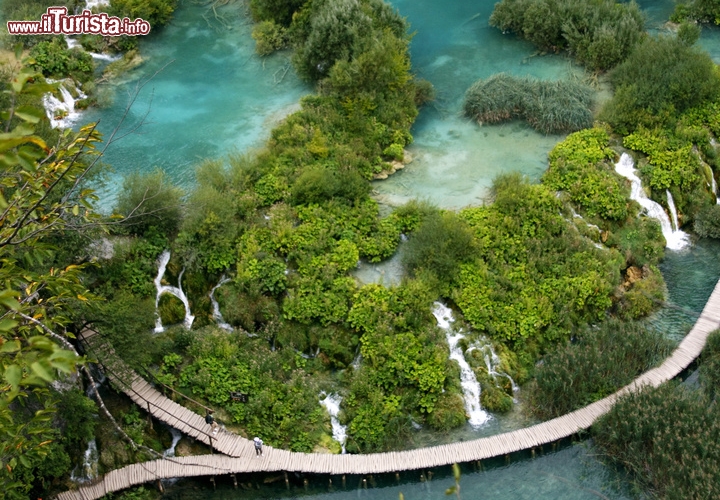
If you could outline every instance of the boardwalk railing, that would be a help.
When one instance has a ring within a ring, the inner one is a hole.
[[[406,451],[356,455],[310,454],[298,453],[266,447],[262,457],[256,458],[251,442],[234,434],[222,430],[213,446],[226,455],[208,455],[181,457],[135,464],[109,472],[94,483],[79,486],[77,490],[62,493],[57,498],[61,500],[94,500],[108,493],[158,479],[268,471],[291,471],[327,474],[368,474],[428,468],[495,457],[557,441],[588,428],[600,417],[611,409],[618,397],[639,390],[645,386],[657,386],[677,376],[700,354],[710,333],[720,327],[720,282],[718,282],[695,325],[670,356],[661,365],[642,374],[630,384],[610,396],[563,416],[526,428],[475,440]],[[169,400],[153,389],[148,383],[137,377],[132,383],[133,391],[127,394],[137,402],[152,401],[151,411],[155,417],[201,440],[207,433],[194,434],[196,427],[208,426],[200,416]],[[191,424],[183,423],[186,418]]]

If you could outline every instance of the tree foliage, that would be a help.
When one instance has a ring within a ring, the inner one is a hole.
[[[557,52],[565,49],[572,54],[583,64],[594,70],[608,70],[624,60],[644,35],[644,19],[639,7],[634,1],[629,3],[619,3],[614,0],[503,0],[496,4],[489,23],[503,31],[511,31],[530,41],[543,50]]]

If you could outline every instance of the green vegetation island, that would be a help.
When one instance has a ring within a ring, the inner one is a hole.
[[[142,63],[142,45],[133,37],[81,36],[77,47],[62,36],[3,36],[0,153],[0,371],[0,478],[5,499],[47,498],[73,487],[76,481],[130,464],[162,457],[174,436],[112,387],[76,338],[86,327],[97,331],[133,370],[170,394],[181,394],[213,410],[216,420],[243,437],[260,436],[268,446],[302,452],[365,453],[416,448],[418,428],[440,436],[467,425],[481,426],[488,413],[522,412],[527,423],[553,419],[611,394],[666,358],[676,344],[644,319],[665,305],[667,290],[659,266],[667,251],[701,238],[720,238],[720,210],[715,173],[720,170],[720,69],[697,44],[701,23],[720,22],[718,2],[694,0],[676,5],[671,33],[650,35],[638,4],[605,0],[501,0],[488,20],[492,27],[530,41],[542,53],[566,53],[587,70],[583,80],[552,81],[501,73],[477,81],[467,90],[462,113],[482,127],[517,119],[543,134],[567,134],[548,154],[548,166],[538,183],[512,171],[495,177],[485,203],[453,212],[419,199],[390,208],[374,199],[371,183],[405,167],[418,110],[435,99],[433,85],[412,72],[410,57],[411,30],[403,14],[382,0],[250,0],[231,8],[247,9],[258,58],[285,50],[297,75],[314,90],[275,125],[261,149],[199,162],[193,188],[180,188],[163,170],[127,174],[110,211],[97,210],[107,167],[101,160],[104,148],[123,134],[102,137],[95,123],[69,129],[47,105],[67,91],[79,109],[104,105],[102,86]],[[641,494],[654,498],[717,498],[720,493],[720,426],[715,399],[720,378],[720,334],[713,334],[699,362],[699,382],[694,389],[675,382],[623,398],[588,433],[607,462],[623,469]],[[174,0],[113,0],[99,10],[150,21],[154,31],[173,24]],[[399,258],[404,273],[397,284],[361,283],[354,274],[359,262],[380,263]],[[1,7],[3,20],[37,20],[49,5],[47,0],[5,0]],[[152,488],[137,488],[108,498],[143,499],[160,497]],[[345,427],[346,441],[334,440],[329,404],[337,405],[336,424]],[[612,95],[601,106],[594,102],[598,79],[610,86]],[[203,444],[184,442],[181,454],[210,453]],[[94,471],[83,470],[90,447],[95,447]],[[464,384],[469,376],[478,390],[471,402]],[[669,229],[653,216],[651,204],[668,220]],[[112,59],[101,72],[98,53]],[[74,0],[62,4],[73,10],[84,7]]]

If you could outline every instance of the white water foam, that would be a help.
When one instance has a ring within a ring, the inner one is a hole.
[[[94,479],[98,476],[98,467],[99,453],[98,453],[96,440],[92,439],[88,444],[88,447],[85,452],[83,460],[83,464],[78,468],[82,469],[77,474],[75,470],[71,472],[71,480],[75,482],[82,483],[90,481]]]
[[[326,408],[331,418],[332,434],[333,439],[341,445],[342,454],[346,453],[345,445],[347,434],[347,426],[341,425],[337,417],[339,413],[342,399],[338,394],[327,394],[321,391],[320,398],[320,404]]]
[[[172,442],[169,448],[163,452],[163,457],[175,457],[175,450],[178,443],[182,437],[182,433],[178,430],[173,427],[169,427],[172,437]]]
[[[666,247],[672,250],[678,250],[683,248],[688,245],[688,234],[680,230],[674,230],[670,220],[664,209],[657,203],[647,197],[642,187],[641,181],[635,172],[633,161],[631,156],[624,152],[615,167],[616,172],[631,181],[631,198],[639,203],[646,211],[649,217],[657,219],[661,225],[662,232],[666,240]],[[670,203],[671,197],[669,195],[668,202]]]
[[[718,197],[718,186],[713,172],[712,179],[712,183],[711,188],[713,193],[716,197],[716,204],[720,204],[720,197]]]
[[[209,293],[209,297],[211,301],[212,309],[212,317],[216,322],[219,327],[228,331],[233,331],[233,327],[229,324],[224,321],[221,313],[219,307],[218,303],[214,296],[215,291],[221,286],[231,280],[224,275],[223,275],[217,285],[216,284]]]
[[[51,93],[46,93],[42,99],[43,106],[50,121],[52,128],[70,128],[80,117],[80,113],[75,110],[76,99],[70,93],[61,83],[58,89],[60,93],[62,100],[59,99]],[[87,96],[78,90],[78,99],[85,99]],[[48,83],[55,83],[57,82],[47,78]]]
[[[473,371],[465,359],[464,355],[458,344],[460,340],[465,336],[461,333],[454,333],[451,324],[454,320],[451,310],[441,303],[435,301],[432,312],[436,319],[439,327],[445,331],[448,344],[450,348],[450,359],[455,360],[459,365],[461,372],[461,383],[465,404],[466,411],[469,416],[469,424],[475,428],[479,427],[485,423],[490,419],[490,415],[481,408],[480,400],[481,388]]]
[[[154,281],[157,290],[156,301],[156,323],[155,332],[160,333],[164,330],[158,309],[160,297],[164,292],[170,294],[181,300],[185,308],[184,326],[189,329],[194,321],[194,317],[191,313],[188,299],[181,287],[181,280],[184,269],[181,272],[178,278],[178,287],[169,286],[161,284],[167,265],[170,259],[170,252],[166,249],[158,259],[158,274]]]
[[[509,380],[513,393],[514,394],[519,391],[519,386],[514,381],[510,375],[500,371],[501,360],[495,351],[490,341],[486,337],[481,337],[480,341],[476,341],[467,349],[466,353],[470,353],[474,350],[478,350],[482,353],[488,374],[497,382],[497,378],[506,378]],[[515,398],[513,402],[517,402]]]

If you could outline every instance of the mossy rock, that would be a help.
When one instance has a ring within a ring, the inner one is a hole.
[[[185,308],[181,300],[172,295],[165,293],[160,296],[158,311],[163,325],[171,325],[183,322],[185,315]]]
[[[440,395],[433,411],[428,414],[426,421],[433,429],[440,431],[445,431],[462,426],[466,422],[467,418],[463,399],[460,395],[446,392]]]
[[[496,387],[489,387],[487,388],[483,388],[481,395],[481,403],[483,408],[494,413],[507,413],[513,408],[513,398],[501,389]]]

